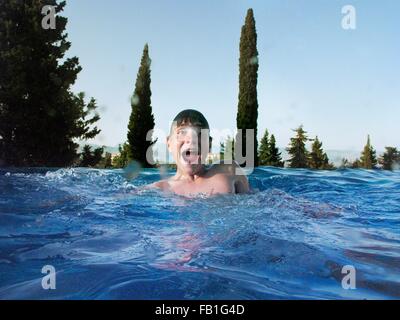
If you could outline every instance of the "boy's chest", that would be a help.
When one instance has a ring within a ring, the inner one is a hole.
[[[170,182],[170,186],[171,190],[177,194],[189,196],[191,195],[202,194],[211,195],[216,194],[233,193],[234,189],[233,184],[226,181],[219,181],[218,179],[208,178],[207,179],[203,179],[199,181],[194,182],[180,181],[176,181]]]

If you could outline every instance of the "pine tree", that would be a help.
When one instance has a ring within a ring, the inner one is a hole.
[[[327,155],[323,150],[322,146],[322,142],[318,139],[317,135],[313,142],[312,147],[312,151],[310,152],[309,161],[309,167],[313,169],[332,169],[333,167],[334,166],[329,163],[329,159]]]
[[[129,153],[129,158],[136,160],[144,167],[152,167],[153,157],[152,149],[147,155],[149,158],[147,159],[146,154],[148,150],[155,142],[146,140],[148,132],[154,128],[155,124],[151,104],[151,91],[150,87],[151,79],[151,72],[150,70],[151,60],[149,56],[149,51],[147,43],[144,48],[139,69],[137,76],[134,93],[131,100],[131,105],[132,109],[129,121],[127,139],[128,137]]]
[[[77,150],[78,146],[74,139],[89,139],[94,137],[101,131],[91,126],[99,120],[99,116],[95,113],[96,103],[93,98],[86,104],[83,93],[76,95],[70,90],[81,68],[77,57],[68,58],[64,57],[71,44],[67,40],[66,25],[68,20],[61,15],[66,2],[59,3],[55,0],[1,0],[0,5],[0,162],[6,165],[23,166],[68,166],[78,158]],[[47,4],[55,7],[55,29],[43,29],[42,24],[42,8]]]
[[[393,168],[396,164],[400,164],[400,152],[394,147],[385,147],[386,150],[382,156],[380,157],[379,162],[381,164],[383,169],[388,170],[393,170]]]
[[[247,143],[252,143],[254,147],[254,165],[257,167],[258,163],[257,128],[258,108],[257,91],[258,63],[257,36],[255,22],[252,9],[248,9],[244,25],[242,27],[240,40],[239,77],[239,95],[238,108],[236,120],[237,124],[237,129],[242,129],[242,141],[241,145],[243,155],[246,151],[246,132],[245,129],[254,129],[254,140]],[[236,139],[237,144],[240,140]],[[238,150],[236,145],[235,149]]]
[[[360,167],[367,169],[371,169],[375,167],[377,163],[376,155],[376,151],[374,149],[371,145],[370,141],[370,137],[368,134],[367,143],[364,148],[360,158]]]
[[[294,168],[308,168],[308,161],[309,155],[306,149],[305,143],[308,141],[308,137],[306,135],[306,130],[305,132],[302,125],[292,131],[296,132],[296,136],[290,139],[291,141],[287,150],[290,156],[289,163],[289,167]]]
[[[269,165],[270,155],[269,151],[270,153],[269,134],[267,129],[266,129],[263,137],[262,138],[260,142],[259,155],[258,154],[259,160],[259,164],[264,166]]]
[[[102,155],[104,151],[104,147],[97,148],[92,151],[91,147],[88,145],[84,145],[81,155],[81,160],[79,166],[82,167],[94,167],[98,165],[102,160]]]
[[[275,137],[272,133],[269,143],[269,151],[268,149],[269,157],[268,163],[267,165],[278,167],[283,167],[284,164],[281,157],[281,153],[280,153],[278,148],[276,146],[276,142]]]
[[[276,146],[276,142],[275,137],[273,133],[269,139],[269,135],[268,130],[265,130],[265,132],[263,138],[261,139],[259,153],[259,164],[262,165],[268,166],[283,167],[284,163],[282,161],[281,154]]]
[[[92,156],[91,147],[88,145],[84,145],[81,153],[81,157],[80,166],[83,167],[88,167],[90,164]]]

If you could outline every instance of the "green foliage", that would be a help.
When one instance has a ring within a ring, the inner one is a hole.
[[[225,159],[233,160],[234,159],[234,155],[235,139],[232,137],[228,136],[225,142]]]
[[[219,156],[221,161],[225,160],[224,159],[225,151],[225,144],[224,142],[220,142],[220,149],[219,154],[220,154]]]
[[[393,170],[394,167],[400,165],[400,152],[394,147],[385,147],[385,151],[383,155],[379,158],[379,162],[382,166],[383,169],[388,170]]]
[[[88,145],[84,145],[83,149],[80,156],[81,159],[79,165],[81,167],[95,167],[101,162],[103,158],[102,157],[104,151],[104,147],[97,148],[92,151],[90,146]]]
[[[129,146],[127,142],[126,141],[123,145],[119,145],[119,155],[115,156],[112,161],[112,166],[116,168],[125,168],[131,159],[129,155]]]
[[[272,133],[269,144],[269,158],[268,165],[278,167],[282,167],[284,166],[284,162],[282,161],[281,154],[276,146],[276,142],[275,137]]]
[[[244,25],[242,27],[240,40],[239,77],[239,85],[238,108],[236,120],[238,129],[243,129],[242,134],[242,152],[244,153],[246,149],[246,134],[245,129],[254,129],[254,154],[255,166],[258,166],[257,127],[258,109],[257,90],[258,66],[257,36],[254,17],[252,9],[248,9]]]
[[[370,137],[368,134],[367,143],[364,148],[360,158],[360,167],[363,168],[367,169],[371,169],[375,167],[377,163],[376,154],[376,152],[370,143]]]
[[[362,163],[361,163],[360,159],[357,158],[351,165],[352,170],[353,169],[357,169],[362,167]]]
[[[0,160],[4,165],[25,166],[68,166],[78,159],[77,151],[78,145],[73,139],[87,139],[95,137],[100,131],[95,127],[91,127],[100,119],[96,112],[96,101],[92,98],[86,104],[83,93],[76,95],[71,91],[71,87],[74,83],[81,68],[77,57],[68,58],[64,57],[71,44],[67,40],[67,35],[65,31],[67,19],[60,14],[64,10],[65,2],[58,3],[54,0],[1,0],[0,5],[0,150]],[[50,5],[55,6],[56,13],[56,29],[43,29],[41,25],[43,17],[41,10],[44,5]]]
[[[312,146],[312,150],[309,155],[309,167],[313,169],[333,169],[333,165],[329,163],[329,159],[327,155],[323,150],[322,146],[322,142],[316,137],[313,142]]]
[[[227,137],[224,142],[220,142],[220,161],[222,162],[226,160],[231,161],[233,160],[234,146],[234,140],[232,137],[228,136]]]
[[[131,100],[131,105],[132,109],[128,125],[128,134],[127,134],[129,150],[129,157],[139,162],[144,167],[153,167],[149,162],[153,162],[153,152],[148,152],[149,159],[146,159],[146,152],[156,141],[147,141],[147,135],[150,130],[154,129],[154,118],[151,105],[151,91],[150,87],[151,79],[151,73],[150,68],[151,62],[148,50],[148,45],[146,44],[144,48],[139,69],[137,76],[134,93]]]
[[[112,157],[111,153],[107,152],[106,152],[104,164],[105,169],[106,168],[112,168]]]
[[[96,167],[98,168],[102,168],[107,169],[114,167],[112,165],[112,157],[111,153],[107,152],[106,151],[104,157],[102,157],[99,163],[98,163]]]
[[[260,145],[258,153],[259,160],[259,164],[264,166],[269,164],[267,164],[269,160],[269,134],[267,128],[260,142]]]
[[[306,148],[305,143],[309,140],[305,132],[302,125],[292,131],[296,132],[296,136],[290,139],[290,143],[287,149],[290,156],[289,163],[289,167],[294,168],[308,168],[309,158],[309,154]]]
[[[270,140],[268,130],[265,130],[265,132],[260,144],[259,155],[259,164],[262,165],[268,166],[283,167],[284,163],[282,161],[281,154],[276,146],[276,142],[275,137],[272,133]]]
[[[347,158],[342,158],[341,163],[339,166],[339,169],[342,169],[351,167],[351,164]]]

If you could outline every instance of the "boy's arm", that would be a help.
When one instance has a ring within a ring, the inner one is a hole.
[[[163,180],[161,180],[156,182],[143,186],[145,187],[142,188],[146,189],[150,189],[157,188],[164,190],[168,185],[167,181]]]
[[[248,179],[243,170],[238,164],[236,161],[233,161],[232,167],[233,171],[234,185],[235,193],[248,193],[250,190]]]
[[[248,180],[246,174],[236,161],[234,161],[229,164],[227,163],[222,163],[214,167],[217,173],[222,173],[228,181],[227,182],[233,186],[235,193],[246,193],[250,191]]]
[[[247,177],[244,175],[237,175],[236,174],[234,183],[235,193],[247,193],[251,190],[250,189]]]

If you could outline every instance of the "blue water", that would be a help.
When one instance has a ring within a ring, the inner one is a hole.
[[[145,170],[135,179],[127,182],[123,170],[102,170],[75,168],[58,170],[40,169],[0,169],[0,299],[7,299],[400,299],[400,172],[358,170],[318,171],[270,168],[258,168],[249,178],[254,193],[246,195],[234,195],[189,199],[178,196],[164,195],[158,191],[142,190],[139,186],[158,180],[160,176],[156,169]],[[45,265],[52,265],[56,270],[56,290],[44,290],[41,285],[42,277],[41,269]],[[356,289],[343,289],[341,268],[345,265],[353,265],[356,271]]]

